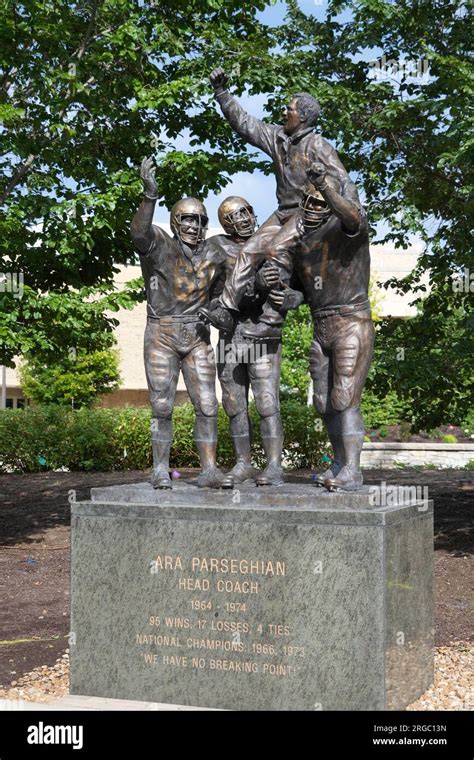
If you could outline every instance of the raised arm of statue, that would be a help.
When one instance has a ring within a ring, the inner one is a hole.
[[[141,165],[140,176],[143,184],[144,192],[144,198],[132,221],[131,228],[131,233],[132,239],[139,253],[146,254],[149,250],[155,239],[155,234],[152,222],[156,200],[158,199],[157,186],[155,178],[155,169],[152,158],[144,158]]]
[[[336,150],[324,139],[323,144],[321,158],[325,165],[328,173],[334,175],[339,180],[341,188],[341,195],[356,204],[360,206],[360,202],[357,188],[342,163]]]
[[[328,204],[335,214],[341,221],[346,231],[350,234],[355,234],[360,228],[362,217],[360,206],[355,202],[347,197],[342,195],[336,190],[332,184],[327,182],[327,176],[326,167],[320,162],[314,162],[307,171],[308,178],[321,193]]]
[[[273,156],[276,134],[279,128],[275,125],[268,124],[249,114],[241,107],[237,100],[230,95],[226,88],[228,78],[222,68],[217,68],[211,73],[210,78],[214,93],[224,115],[234,130],[252,145],[260,149],[269,155]]]

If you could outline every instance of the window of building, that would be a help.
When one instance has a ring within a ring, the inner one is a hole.
[[[27,406],[27,402],[25,398],[7,397],[6,400],[6,404],[5,408],[10,409],[22,409]]]

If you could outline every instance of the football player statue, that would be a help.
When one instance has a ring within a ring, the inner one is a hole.
[[[201,472],[197,481],[198,487],[229,488],[233,486],[232,477],[221,472],[216,465],[217,421],[218,404],[215,392],[216,367],[208,329],[199,318],[197,312],[200,307],[208,305],[221,278],[225,276],[225,256],[216,249],[210,250],[205,240],[208,223],[207,212],[202,202],[194,198],[186,198],[177,202],[172,208],[170,218],[171,236],[152,223],[158,193],[152,158],[145,158],[142,163],[140,174],[144,189],[144,197],[131,225],[131,235],[140,258],[147,300],[147,321],[144,344],[145,367],[152,409],[152,429],[153,471],[151,481],[155,488],[170,489],[172,485],[169,474],[169,462],[172,439],[172,413],[180,370],[182,371],[187,390],[196,412],[194,435],[201,463]]]
[[[236,464],[230,473],[238,484],[252,478],[258,486],[278,485],[284,482],[281,463],[283,442],[283,431],[280,413],[279,392],[281,361],[281,341],[257,342],[245,337],[245,331],[255,327],[262,313],[262,308],[269,295],[272,279],[277,283],[280,277],[271,273],[267,282],[265,278],[267,270],[259,270],[265,259],[261,256],[254,261],[256,277],[249,282],[240,306],[233,334],[221,333],[218,348],[218,374],[222,389],[222,402],[230,421],[230,430],[236,457]],[[242,248],[255,231],[256,220],[252,206],[243,197],[231,196],[222,202],[218,210],[219,221],[225,233],[208,239],[209,248],[224,252],[227,277],[231,274]],[[256,408],[260,418],[261,441],[267,458],[267,466],[260,474],[256,473],[251,464],[251,432],[248,411],[249,387],[253,392]],[[274,306],[284,315],[289,308],[296,308],[303,300],[301,292],[286,290],[286,301],[281,298]],[[212,313],[215,302],[210,307]]]
[[[359,463],[365,433],[360,407],[360,399],[371,361],[374,343],[374,327],[372,322],[368,293],[370,269],[370,257],[367,219],[360,205],[341,195],[341,188],[338,179],[328,174],[322,162],[316,162],[307,170],[310,183],[306,186],[299,210],[288,227],[288,238],[281,247],[271,244],[266,253],[276,271],[285,270],[284,280],[294,273],[298,276],[306,301],[310,306],[314,328],[314,337],[310,351],[310,370],[313,381],[315,407],[323,417],[334,452],[334,461],[328,469],[315,478],[317,485],[325,486],[329,490],[358,490],[364,483]]]

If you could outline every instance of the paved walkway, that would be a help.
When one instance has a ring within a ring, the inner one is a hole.
[[[24,700],[0,700],[0,711],[33,711],[37,710],[56,711],[99,711],[103,710],[112,711],[196,711],[205,710],[209,708],[203,708],[179,705],[115,699],[72,695],[68,695],[52,702],[44,703],[29,702]]]

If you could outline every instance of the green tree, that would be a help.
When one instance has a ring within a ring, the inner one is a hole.
[[[59,361],[53,363],[43,363],[37,359],[25,360],[20,367],[21,384],[26,397],[39,404],[54,404],[70,406],[74,408],[89,407],[97,400],[98,396],[112,392],[119,387],[120,376],[118,355],[116,351],[109,350],[85,352],[73,348]]]
[[[306,404],[310,380],[309,367],[309,351],[313,334],[312,322],[309,307],[305,304],[295,310],[289,311],[284,321],[282,344],[282,363],[280,388],[282,397],[293,397]]]
[[[412,293],[419,312],[416,319],[399,322],[385,321],[379,324],[376,351],[369,387],[382,400],[389,386],[411,404],[414,424],[433,426],[449,421],[459,421],[473,403],[473,385],[466,379],[471,375],[472,347],[468,338],[469,325],[472,333],[472,281],[468,281],[472,267],[473,171],[473,61],[471,47],[473,20],[467,3],[460,0],[329,0],[323,22],[303,13],[294,0],[289,0],[287,25],[279,30],[281,49],[280,67],[276,62],[276,77],[287,71],[282,89],[273,95],[275,110],[286,93],[304,89],[319,97],[323,106],[323,132],[335,140],[345,166],[357,175],[368,211],[374,239],[377,222],[384,222],[377,242],[394,244],[396,248],[407,249],[415,234],[425,244],[414,271],[402,280],[392,279],[387,285],[395,285],[401,293]],[[467,286],[458,289],[453,284],[462,273]],[[393,358],[404,347],[406,359],[403,363]],[[421,280],[427,274],[428,288]]]
[[[207,78],[210,70],[221,62],[229,73],[233,92],[268,93],[268,117],[279,118],[280,105],[292,92],[306,90],[317,96],[323,105],[322,132],[335,141],[345,166],[357,176],[372,226],[384,222],[380,240],[406,250],[415,234],[425,242],[415,272],[397,284],[403,292],[413,292],[415,302],[427,294],[421,277],[427,272],[431,293],[420,313],[417,345],[408,322],[399,325],[401,346],[407,340],[419,361],[427,344],[438,338],[431,319],[450,314],[463,321],[472,307],[472,291],[451,289],[452,278],[470,266],[473,173],[471,16],[464,0],[328,0],[324,20],[300,11],[296,0],[287,0],[287,23],[270,29],[256,17],[265,0],[243,4],[238,0],[85,0],[27,0],[2,4],[0,77],[1,157],[0,203],[5,211],[0,223],[3,272],[24,274],[25,288],[22,300],[0,287],[0,362],[11,364],[15,354],[35,349],[53,354],[65,346],[87,347],[89,337],[82,320],[109,344],[113,321],[105,316],[105,309],[119,306],[111,288],[115,264],[132,260],[128,228],[140,191],[136,168],[144,155],[155,152],[160,193],[168,206],[182,194],[202,194],[222,188],[233,173],[258,167],[269,173],[272,167],[235,135],[212,104]],[[46,300],[56,299],[54,312],[69,320],[70,306],[74,315],[66,344],[60,345],[61,332]],[[458,356],[458,372],[450,375],[444,393],[455,395],[470,357]],[[180,134],[189,137],[189,151],[176,151],[171,142]],[[392,328],[381,325],[378,344],[382,347]],[[119,297],[129,306],[137,289]],[[88,287],[101,296],[92,307]],[[426,64],[430,73],[420,77]]]
[[[224,56],[235,72],[246,58],[258,61],[262,52],[268,67],[275,38],[255,17],[266,4],[260,0],[242,6],[240,0],[86,0],[26,0],[20,3],[1,2],[0,56],[0,204],[3,212],[0,222],[1,272],[24,278],[23,298],[0,286],[0,363],[12,364],[15,355],[33,351],[52,356],[70,346],[92,350],[89,327],[99,348],[110,346],[114,320],[104,313],[124,305],[131,306],[140,289],[118,296],[110,291],[117,264],[130,262],[134,255],[128,228],[141,192],[137,169],[143,156],[154,152],[159,168],[157,175],[162,196],[169,207],[181,195],[202,194],[221,188],[235,171],[255,167],[259,161],[243,154],[241,141],[231,135],[215,109],[208,84],[208,73]],[[186,153],[172,149],[171,141],[183,132],[189,135],[191,149]],[[68,322],[66,340],[58,325]],[[91,288],[97,301],[91,306]]]
[[[467,3],[462,0],[364,0],[329,0],[324,22],[300,12],[296,2],[289,0],[287,24],[279,30],[282,48],[281,63],[288,72],[284,88],[285,94],[298,88],[306,89],[318,96],[323,105],[323,132],[335,140],[346,167],[355,172],[363,189],[372,224],[384,220],[386,233],[380,240],[406,249],[414,233],[425,242],[426,248],[413,275],[402,283],[406,291],[419,286],[419,276],[428,269],[432,282],[442,281],[470,263],[469,235],[473,208],[473,68],[470,48],[473,26]],[[277,91],[273,98],[282,99]]]
[[[441,289],[431,292],[430,297],[420,304],[417,316],[408,320],[385,320],[381,321],[382,339],[376,342],[373,366],[369,375],[368,388],[382,400],[388,393],[394,393],[404,402],[406,419],[411,422],[415,430],[430,430],[441,424],[462,424],[472,409],[474,389],[474,377],[472,371],[472,357],[474,353],[474,334],[472,318],[467,318],[463,307],[451,305],[450,293]],[[425,330],[429,324],[429,335]]]

